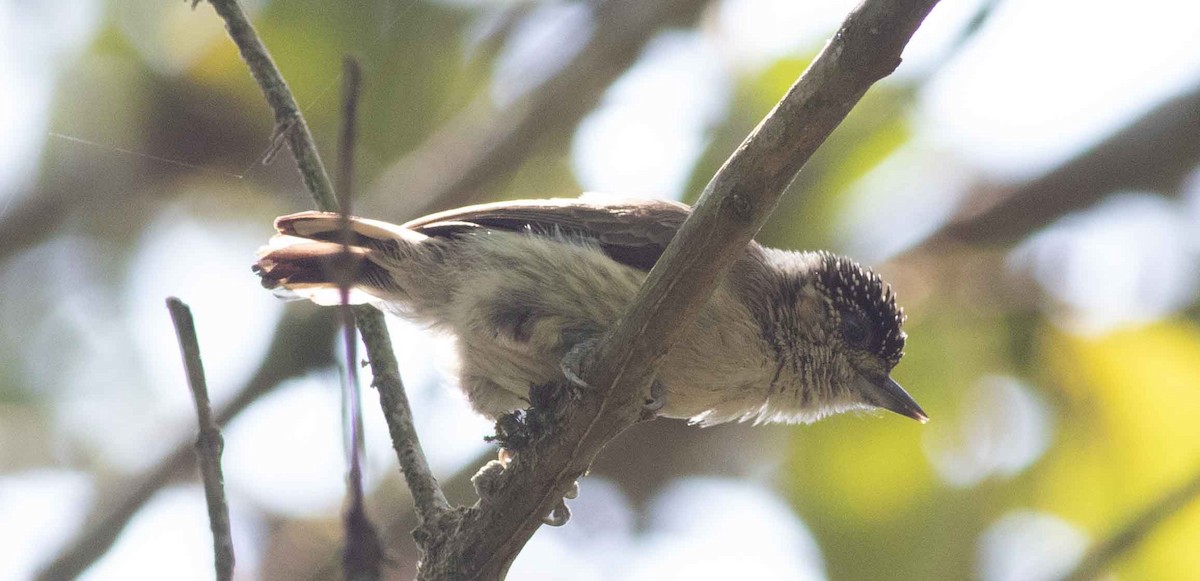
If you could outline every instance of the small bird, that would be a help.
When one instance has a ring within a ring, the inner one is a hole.
[[[611,200],[585,196],[579,199],[524,200],[470,206],[427,216],[402,225],[351,217],[348,236],[338,213],[308,211],[277,218],[277,234],[261,249],[254,267],[264,286],[323,304],[337,304],[343,299],[337,281],[348,280],[350,303],[366,303],[455,335],[460,359],[460,384],[474,409],[491,419],[527,406],[530,387],[575,378],[573,362],[584,347],[600,338],[627,309],[650,270],[691,211],[685,204],[655,200]],[[925,423],[925,411],[888,375],[901,358],[906,336],[901,328],[904,317],[891,290],[877,275],[846,258],[827,253],[775,250],[751,241],[707,303],[663,361],[646,407],[661,415],[707,425],[731,421],[807,423],[847,410],[883,408]]]

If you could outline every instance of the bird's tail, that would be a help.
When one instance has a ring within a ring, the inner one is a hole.
[[[341,287],[348,288],[348,300],[353,304],[383,300],[403,299],[403,289],[394,276],[395,266],[419,252],[419,246],[425,236],[388,223],[349,217],[348,229],[338,213],[309,211],[280,217],[274,222],[278,233],[258,253],[258,259],[251,269],[260,276],[263,286],[289,298],[305,298],[324,305],[339,304],[342,300]]]

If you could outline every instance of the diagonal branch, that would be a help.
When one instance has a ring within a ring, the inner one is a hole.
[[[929,247],[948,242],[963,242],[971,244],[1009,244],[1071,212],[1088,207],[1114,192],[1125,189],[1138,189],[1169,193],[1178,191],[1180,184],[1200,160],[1200,114],[1200,85],[1163,102],[1096,145],[1040,177],[1013,188],[983,188],[964,203],[958,215],[923,242],[921,247]]]
[[[435,520],[450,507],[430,470],[414,427],[411,410],[404,392],[390,340],[381,312],[369,306],[359,305],[354,310],[373,371],[374,385],[379,391],[401,468],[414,495],[422,522]],[[305,120],[278,69],[236,0],[208,0],[223,19],[232,39],[275,113],[277,132],[285,136],[304,180],[320,210],[335,211],[339,208],[329,178],[322,163]]]
[[[224,21],[228,32],[263,93],[275,116],[276,130],[276,139],[283,138],[289,146],[296,161],[306,187],[321,210],[334,211],[338,208],[333,187],[316,148],[312,135],[288,86],[246,15],[236,0],[211,0],[209,2]]]
[[[494,112],[486,100],[482,99],[450,121],[415,151],[384,171],[373,187],[373,200],[389,200],[384,215],[419,215],[468,203],[478,190],[494,179],[518,166],[540,143],[573,127],[593,108],[606,88],[628,69],[657,32],[668,26],[692,23],[710,0],[610,0],[590,3],[594,6],[592,35],[574,58],[519,102],[501,112]]]
[[[429,539],[421,578],[501,579],[518,553],[575,480],[584,474],[603,445],[640,418],[638,394],[645,391],[661,360],[684,326],[694,317],[746,244],[763,224],[803,164],[873,83],[891,73],[900,62],[901,51],[937,0],[866,0],[848,16],[838,32],[801,78],[736,151],[707,186],[699,204],[652,271],[632,307],[598,349],[594,362],[585,367],[583,378],[603,396],[585,397],[564,423],[561,432],[517,456],[517,461],[501,474],[489,497],[470,511],[448,537]]]
[[[1095,546],[1083,557],[1075,568],[1063,577],[1063,581],[1090,581],[1097,578],[1118,558],[1136,546],[1161,523],[1200,497],[1200,471],[1178,487],[1170,491],[1110,537]]]

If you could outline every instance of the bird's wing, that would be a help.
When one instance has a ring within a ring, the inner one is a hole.
[[[407,223],[402,227],[433,237],[453,237],[481,229],[573,238],[596,243],[611,259],[628,266],[647,271],[654,265],[691,211],[688,206],[680,203],[660,200],[598,200],[594,198],[572,199],[525,200],[475,205],[423,217]]]

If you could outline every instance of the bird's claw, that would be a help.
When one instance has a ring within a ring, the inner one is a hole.
[[[567,353],[560,362],[560,368],[565,378],[574,386],[585,389],[591,389],[591,386],[585,381],[579,375],[585,362],[592,352],[599,339],[592,338],[581,341],[575,344]]]
[[[666,399],[665,385],[660,380],[656,379],[651,383],[650,398],[646,399],[643,405],[643,411],[653,414],[665,407]]]
[[[574,344],[560,362],[560,370],[569,383],[578,388],[589,390],[593,388],[579,376],[584,363],[592,353],[599,339],[592,338],[579,341]],[[666,394],[665,385],[656,378],[651,385],[650,397],[643,402],[643,411],[652,416],[664,407],[666,402]],[[572,391],[572,397],[578,399],[579,395],[578,391]]]

